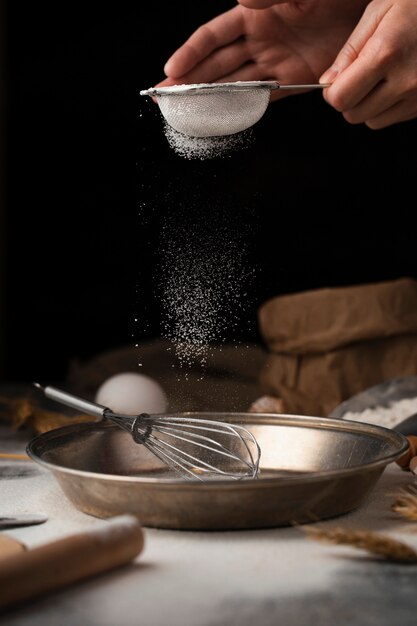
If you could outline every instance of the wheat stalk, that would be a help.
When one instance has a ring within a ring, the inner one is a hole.
[[[347,530],[340,527],[335,527],[331,529],[321,529],[309,527],[304,530],[312,538],[321,541],[326,541],[330,543],[347,545],[361,549],[390,561],[405,563],[417,563],[417,551],[410,546],[404,543],[386,536],[371,531],[363,530]]]
[[[29,399],[23,398],[10,398],[0,395],[0,404],[4,406],[0,412],[0,419],[5,419],[9,421],[12,427],[17,430],[23,426],[28,426],[34,428],[36,432],[41,433],[57,428],[75,423],[86,422],[93,421],[90,416],[83,414],[68,416],[58,412],[54,411],[45,410]]]
[[[413,486],[410,486],[406,489],[402,489],[398,494],[395,501],[391,506],[391,510],[401,515],[407,519],[411,521],[417,521],[417,488]]]

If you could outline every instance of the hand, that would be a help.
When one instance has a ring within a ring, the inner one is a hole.
[[[184,83],[213,82],[223,82],[239,80],[260,80],[275,79],[282,83],[314,83],[334,59],[361,16],[368,0],[307,0],[280,2],[269,0],[241,0],[241,4],[222,14],[196,30],[191,36],[173,55],[164,66],[167,78],[157,86],[165,86]],[[292,92],[276,90],[271,93],[273,99],[285,96]]]
[[[339,53],[331,68],[321,76],[320,82],[331,82],[332,86],[324,90],[324,97],[335,108],[342,113],[347,121],[354,124],[363,123],[374,130],[417,117],[417,2],[413,0],[373,0],[366,9],[361,20]]]

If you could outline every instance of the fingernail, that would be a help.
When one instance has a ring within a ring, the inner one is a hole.
[[[329,69],[325,71],[319,79],[319,83],[321,84],[326,83],[332,83],[335,79],[339,73],[338,69],[335,67],[330,67]]]

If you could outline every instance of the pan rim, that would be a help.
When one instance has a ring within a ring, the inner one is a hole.
[[[99,421],[79,422],[45,432],[35,436],[27,443],[26,452],[31,459],[54,473],[60,473],[100,479],[112,482],[123,482],[132,483],[151,488],[195,490],[227,490],[232,488],[241,490],[267,488],[275,484],[279,485],[305,483],[314,483],[329,479],[352,475],[385,467],[406,452],[409,444],[407,438],[400,433],[382,426],[337,418],[283,414],[232,412],[193,412],[173,413],[169,416],[178,417],[185,416],[228,420],[244,424],[259,425],[308,425],[323,428],[329,427],[351,434],[358,433],[377,436],[391,443],[393,449],[379,459],[345,468],[322,470],[284,476],[270,476],[262,477],[262,472],[256,480],[244,479],[239,481],[231,480],[189,481],[179,478],[160,478],[145,476],[133,476],[103,473],[67,467],[43,459],[38,447],[66,435],[75,434],[93,430],[119,430],[116,425]]]

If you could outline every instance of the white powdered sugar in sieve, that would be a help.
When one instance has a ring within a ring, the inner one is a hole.
[[[327,86],[319,84],[291,85],[282,85],[276,81],[238,81],[225,83],[205,83],[155,88],[140,91],[140,95],[147,96],[155,99],[166,122],[165,133],[169,143],[182,157],[203,159],[224,154],[230,151],[244,146],[248,137],[241,134],[253,126],[264,115],[270,100],[271,90],[282,89],[293,91],[300,90],[304,91]]]
[[[264,114],[269,103],[271,90],[278,88],[278,83],[274,81],[244,81],[232,83],[207,83],[187,85],[179,85],[161,88],[153,88],[141,91],[140,94],[155,98],[163,116],[169,125],[175,130],[185,135],[193,137],[216,137],[236,134],[254,125]]]

